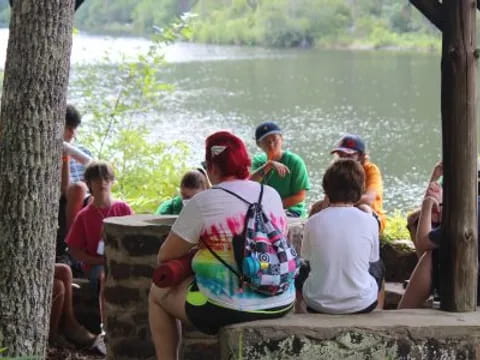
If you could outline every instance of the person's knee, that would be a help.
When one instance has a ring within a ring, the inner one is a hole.
[[[74,200],[79,200],[83,201],[87,193],[88,189],[85,183],[81,182],[70,184],[67,190],[67,204],[69,199],[71,201]]]
[[[70,268],[68,265],[60,263],[56,263],[58,264],[55,264],[55,278],[63,281],[64,282],[71,282],[72,280],[72,273]]]
[[[65,287],[62,281],[58,279],[54,279],[52,294],[52,302],[54,303],[58,301],[60,299],[64,297],[65,293]]]

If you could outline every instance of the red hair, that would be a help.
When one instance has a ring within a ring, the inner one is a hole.
[[[249,177],[249,170],[251,163],[246,146],[242,140],[228,131],[219,131],[207,137],[206,142],[206,157],[207,165],[214,164],[218,167],[223,177],[233,176],[239,179],[245,179]],[[225,147],[225,149],[215,155],[211,152],[213,146]]]

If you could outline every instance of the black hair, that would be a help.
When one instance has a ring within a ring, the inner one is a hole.
[[[194,171],[189,171],[185,173],[181,180],[180,186],[183,187],[191,189],[206,189],[208,188],[208,184],[207,179],[204,173],[199,170],[192,170]]]
[[[72,105],[71,104],[67,104],[66,110],[65,123],[65,127],[76,129],[81,123],[81,116],[77,109]]]

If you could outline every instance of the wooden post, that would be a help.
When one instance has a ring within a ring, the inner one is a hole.
[[[476,96],[475,86],[476,76],[476,1],[468,0],[444,0],[442,4],[444,17],[442,42],[441,91],[442,131],[444,171],[444,187],[442,232],[444,241],[440,250],[441,308],[450,311],[476,311],[476,302],[478,273],[477,254],[477,161]]]
[[[441,100],[444,177],[442,235],[443,241],[440,250],[441,306],[443,310],[462,312],[476,310],[478,273],[477,242],[477,177],[476,98],[475,84],[476,78],[476,59],[478,55],[476,48],[476,10],[478,5],[476,0],[443,0],[440,4],[439,0],[410,0],[426,17],[442,31]]]

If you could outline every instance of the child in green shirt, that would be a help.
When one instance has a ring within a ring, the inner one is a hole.
[[[286,212],[287,216],[296,217],[305,216],[306,212],[305,204],[305,200],[307,192],[310,188],[310,183],[306,167],[302,158],[296,154],[282,149],[283,142],[283,138],[281,130],[278,125],[272,122],[266,122],[259,125],[256,130],[255,135],[257,145],[264,151],[264,153],[255,155],[253,159],[251,180],[262,182],[275,188],[282,198],[283,206]]]
[[[162,202],[154,213],[154,215],[178,215],[181,211],[186,203],[191,198],[197,193],[207,189],[208,187],[208,180],[205,173],[199,169],[186,172],[181,180],[180,187],[180,194],[169,200]]]

